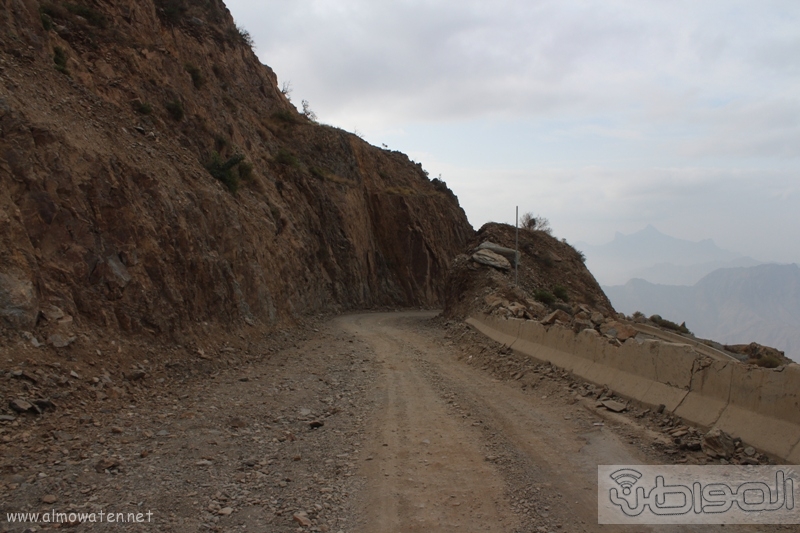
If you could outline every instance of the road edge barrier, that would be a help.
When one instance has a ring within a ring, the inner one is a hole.
[[[516,353],[559,367],[599,386],[607,386],[618,395],[652,406],[664,405],[666,410],[685,420],[704,428],[718,428],[760,450],[793,464],[800,464],[800,365],[792,364],[776,369],[768,369],[733,361],[716,360],[700,353],[692,345],[661,340],[646,340],[642,342],[632,338],[617,347],[589,328],[578,333],[557,324],[546,326],[537,321],[506,318],[489,315],[474,315],[466,319],[467,324],[488,337],[509,347]]]

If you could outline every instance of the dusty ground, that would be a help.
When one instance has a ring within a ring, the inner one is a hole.
[[[560,372],[506,355],[500,346],[466,330],[462,324],[434,319],[434,312],[405,312],[345,315],[285,336],[280,350],[277,341],[254,340],[241,349],[227,348],[228,364],[194,372],[175,366],[177,375],[158,379],[156,372],[121,388],[122,396],[0,423],[0,532],[50,527],[7,523],[6,513],[59,511],[152,512],[151,522],[142,524],[81,524],[75,531],[327,531],[338,532],[491,531],[506,532],[619,531],[625,528],[596,525],[597,464],[704,462],[699,453],[675,450],[661,427],[675,424],[666,417],[614,415],[596,410],[583,394],[585,385]],[[8,372],[0,378],[4,393],[20,380]],[[657,531],[683,531],[692,529],[660,527]]]

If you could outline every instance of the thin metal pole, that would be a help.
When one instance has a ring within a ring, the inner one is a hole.
[[[518,222],[519,216],[518,212],[520,207],[516,206],[515,227],[515,254],[514,258],[515,272],[515,287],[518,286],[518,259],[519,255],[518,248]]]

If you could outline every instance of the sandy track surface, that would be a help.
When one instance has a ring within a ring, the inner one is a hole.
[[[430,312],[348,314],[288,335],[279,351],[271,340],[251,338],[242,353],[224,352],[230,365],[207,372],[191,372],[153,383],[141,379],[142,393],[100,409],[77,406],[36,417],[21,417],[0,427],[2,442],[0,490],[0,532],[48,529],[50,525],[8,523],[8,512],[153,512],[149,523],[83,523],[76,531],[386,532],[447,531],[470,532],[647,531],[597,525],[597,464],[667,464],[674,459],[661,444],[663,437],[632,418],[601,413],[577,398],[576,384],[550,368],[501,375],[472,356],[480,351],[503,364],[513,365],[498,344],[455,327],[449,329]],[[652,531],[694,531],[690,528],[653,527]]]

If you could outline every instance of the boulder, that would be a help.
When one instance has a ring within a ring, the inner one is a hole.
[[[604,407],[610,411],[618,413],[625,411],[627,409],[627,405],[623,403],[613,400],[606,400],[601,402]]]
[[[41,310],[45,318],[50,322],[54,323],[59,320],[65,317],[64,311],[58,307],[53,305],[48,305]]]
[[[32,281],[22,279],[6,273],[0,273],[0,318],[6,321],[12,328],[29,329],[35,326],[38,313],[38,303]]]
[[[525,302],[528,309],[533,313],[539,315],[545,314],[548,310],[547,306],[535,300],[530,299],[526,299]]]
[[[513,264],[519,264],[519,252],[509,248],[504,247],[488,241],[487,241],[480,244],[475,250],[481,250],[485,249],[491,251],[495,253],[503,256],[509,260]]]
[[[576,318],[573,322],[573,330],[578,333],[586,329],[594,330],[594,326],[592,322],[586,319]]]
[[[601,333],[605,335],[619,340],[623,342],[629,338],[636,336],[637,332],[634,328],[626,324],[616,321],[609,321],[601,325],[600,328]]]
[[[549,325],[555,323],[556,321],[564,323],[569,323],[572,318],[569,314],[562,310],[558,309],[543,319],[541,323],[545,325]]]
[[[623,342],[630,338],[635,337],[638,333],[634,328],[626,324],[620,323],[620,327],[617,330],[617,339]]]
[[[36,414],[41,414],[42,410],[36,405],[32,403],[22,399],[14,399],[9,402],[9,407],[13,410],[19,413],[23,413],[28,412]]]
[[[472,259],[478,263],[492,267],[501,270],[511,270],[511,263],[503,256],[486,249],[476,251],[472,256]]]
[[[735,451],[735,445],[732,437],[720,429],[713,429],[702,437],[701,444],[702,450],[709,456],[713,458],[719,457],[727,459],[732,456]]]
[[[48,337],[47,342],[56,348],[64,348],[68,346],[77,340],[77,337],[73,336],[66,336],[59,334],[53,334]]]
[[[487,306],[492,310],[502,306],[507,306],[509,302],[505,299],[493,294],[489,294],[484,297],[484,301]]]
[[[506,307],[512,312],[515,317],[520,318],[530,318],[526,307],[522,303],[514,302],[507,305]]]

